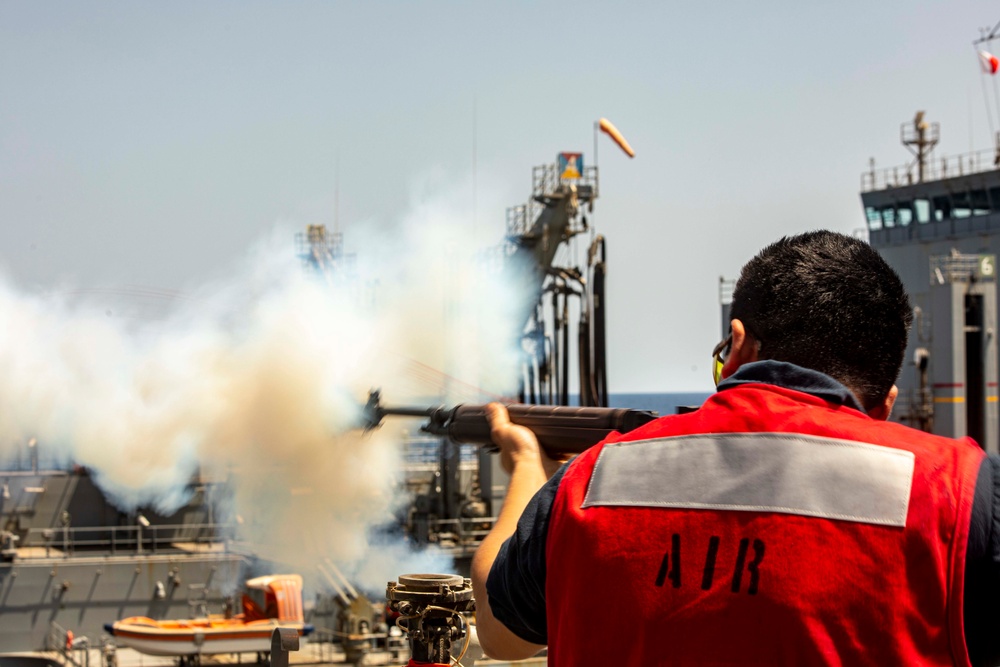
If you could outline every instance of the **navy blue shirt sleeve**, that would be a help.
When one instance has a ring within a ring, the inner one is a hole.
[[[997,630],[1000,626],[1000,523],[1000,458],[992,454],[984,460],[977,478],[968,542],[964,591],[964,625],[966,641],[972,665],[1000,665],[1000,642]]]
[[[501,547],[489,574],[486,586],[490,607],[494,617],[521,639],[536,644],[547,645],[547,624],[545,600],[546,568],[546,542],[550,516],[559,485],[569,464],[561,467],[535,495],[528,504],[518,522],[516,531]]]

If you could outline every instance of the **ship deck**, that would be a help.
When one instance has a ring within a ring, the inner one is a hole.
[[[108,667],[101,647],[74,650],[70,659],[60,651],[0,655],[0,667],[5,667],[5,663],[12,665],[18,664],[18,658],[43,659],[68,667]],[[345,653],[336,645],[306,643],[301,650],[289,653],[289,664],[299,667],[307,667],[311,665],[354,664],[348,661]],[[115,652],[115,666],[120,667],[177,667],[178,660],[170,657],[146,655],[129,648],[118,648]],[[503,667],[507,665],[540,666],[545,665],[547,660],[544,655],[520,661],[498,661],[475,656],[475,647],[471,647],[469,654],[463,658],[462,664],[468,667],[479,665],[486,667]],[[258,657],[254,652],[203,656],[200,663],[204,667],[215,665],[258,665]],[[404,664],[408,656],[395,651],[371,651],[365,654],[362,664],[371,666]]]

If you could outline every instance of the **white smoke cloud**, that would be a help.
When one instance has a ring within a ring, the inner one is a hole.
[[[423,199],[393,234],[364,239],[360,230],[347,240],[358,256],[357,275],[327,281],[304,270],[291,244],[295,228],[285,225],[258,245],[236,276],[206,287],[156,325],[122,325],[121,320],[96,314],[61,297],[22,295],[0,280],[0,458],[32,436],[50,459],[87,466],[99,484],[123,510],[152,505],[166,513],[184,502],[191,477],[196,471],[233,480],[232,506],[219,509],[224,516],[243,518],[243,532],[263,557],[305,568],[327,556],[377,588],[408,567],[396,559],[414,557],[421,570],[435,563],[400,546],[369,545],[370,528],[388,521],[402,500],[398,494],[402,472],[401,424],[393,424],[367,436],[354,429],[368,389],[381,386],[386,403],[401,404],[431,397],[442,401],[481,400],[512,393],[516,383],[515,342],[507,339],[517,299],[481,270],[480,244],[465,231],[462,210],[445,196]]]

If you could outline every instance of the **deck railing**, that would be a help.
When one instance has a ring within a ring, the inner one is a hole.
[[[982,150],[953,156],[946,156],[939,159],[928,159],[924,166],[923,181],[932,181],[995,170],[1000,166],[1000,153],[992,150]],[[909,186],[921,182],[917,163],[913,162],[905,165],[878,169],[872,168],[861,175],[861,192]]]
[[[180,524],[79,527],[33,528],[27,531],[16,552],[18,559],[69,557],[73,555],[128,555],[148,553],[168,553],[189,550],[216,550],[227,551],[236,538],[236,524],[222,523],[202,523],[198,524]]]

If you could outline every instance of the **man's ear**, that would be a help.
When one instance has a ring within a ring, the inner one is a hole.
[[[743,364],[758,361],[758,347],[757,342],[747,331],[741,320],[733,319],[730,326],[732,336],[732,340],[729,353],[726,359],[722,370],[721,377],[726,378],[733,374]]]
[[[893,406],[898,395],[898,389],[896,385],[893,385],[882,403],[868,411],[868,415],[874,419],[886,421],[890,417]]]

